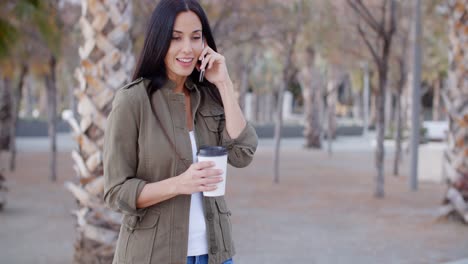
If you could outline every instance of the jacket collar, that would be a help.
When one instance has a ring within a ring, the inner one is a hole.
[[[190,77],[188,77],[185,82],[185,87],[191,92],[198,91],[198,85],[193,82]],[[172,91],[175,89],[176,85],[177,84],[173,81],[169,79],[168,79],[164,85],[162,87],[163,90]]]

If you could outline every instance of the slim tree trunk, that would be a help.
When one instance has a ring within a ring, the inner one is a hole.
[[[336,129],[336,111],[337,91],[336,86],[337,84],[335,83],[337,78],[331,77],[330,78],[329,82],[328,80],[327,89],[327,112],[326,116],[327,120],[327,146],[329,156],[331,156],[333,152],[332,150],[332,146],[333,138],[335,137]]]
[[[368,135],[369,125],[369,101],[370,97],[369,76],[369,66],[367,62],[365,62],[364,67],[364,74],[363,79],[364,77],[363,83],[364,87],[363,88],[363,135],[366,136]]]
[[[301,29],[302,21],[302,17],[299,12],[296,16],[296,24],[292,32],[286,32],[286,38],[289,34],[290,40],[286,39],[286,51],[284,59],[285,59],[283,66],[281,83],[280,88],[278,92],[278,98],[277,105],[275,129],[274,138],[274,182],[279,184],[279,177],[280,149],[281,131],[283,120],[283,102],[284,94],[290,81],[292,76],[291,67],[293,64],[293,56],[297,39]],[[300,1],[297,10],[301,10],[301,3]]]
[[[7,151],[10,149],[11,139],[10,141],[11,133],[11,126],[13,117],[12,104],[12,80],[8,77],[4,77],[2,81],[0,97],[0,152]]]
[[[307,65],[299,72],[298,76],[301,84],[304,103],[304,115],[305,121],[303,134],[305,139],[305,148],[315,148],[320,149],[322,145],[321,138],[322,129],[321,120],[321,105],[322,101],[321,99],[322,83],[320,73],[315,66],[315,51],[310,47],[307,51]]]
[[[395,129],[396,127],[395,144],[396,144],[395,153],[393,172],[394,175],[397,176],[399,175],[399,165],[402,159],[401,160],[402,146],[402,119],[401,94],[399,93],[396,97],[396,122]]]
[[[381,3],[381,17],[377,19],[369,10],[367,6],[361,1],[348,0],[347,3],[361,18],[365,18],[366,23],[377,36],[377,43],[372,44],[369,38],[369,34],[363,28],[359,22],[357,25],[358,31],[371,54],[378,69],[378,77],[379,81],[378,86],[376,103],[377,109],[377,136],[376,163],[377,173],[376,177],[375,196],[378,198],[384,198],[384,144],[385,122],[385,103],[387,84],[388,69],[392,38],[396,31],[396,0],[386,0]]]
[[[392,120],[393,105],[392,98],[392,88],[391,90],[389,86],[389,89],[386,89],[385,112],[385,134],[387,135],[389,134],[391,130]]]
[[[239,95],[239,101],[241,108],[241,109],[245,111],[245,97],[248,91],[249,87],[249,81],[250,73],[252,66],[253,61],[254,63],[254,57],[255,49],[251,54],[246,57],[248,58],[244,58],[245,62],[242,64],[241,73],[241,81]]]
[[[33,92],[33,88],[31,84],[31,82],[32,76],[27,76],[25,82],[25,114],[26,118],[33,118],[33,107],[35,106],[35,102]]]
[[[48,118],[48,133],[50,145],[49,156],[49,162],[50,180],[55,182],[57,180],[56,159],[57,152],[56,139],[56,133],[57,111],[57,93],[55,72],[56,68],[56,58],[52,55],[49,61],[50,73],[46,77],[46,86]]]
[[[274,161],[273,159],[274,167],[274,181],[275,183],[279,183],[279,179],[280,177],[279,172],[280,154],[280,150],[281,132],[283,120],[283,109],[282,105],[283,105],[284,92],[286,89],[287,84],[287,80],[285,77],[280,87],[278,94],[278,100],[275,120],[274,141]]]
[[[440,119],[440,96],[441,98],[440,91],[441,87],[440,78],[437,78],[434,83],[433,103],[433,120],[435,121],[439,121]]]
[[[239,103],[241,108],[244,112],[245,114],[245,95],[247,92],[249,84],[249,68],[248,63],[244,63],[241,70],[241,81],[239,89]]]
[[[371,89],[372,92],[371,93],[370,112],[369,125],[374,127],[374,128],[376,127],[377,119],[377,96],[375,90]]]
[[[322,127],[321,117],[322,105],[321,107],[322,101],[322,82],[318,79],[317,82],[313,88],[312,103],[311,127],[310,146],[321,149],[322,145],[321,139]]]
[[[12,112],[12,107],[11,103],[12,99],[12,86],[11,79],[5,76],[3,79],[0,79],[0,157],[2,156],[3,152],[8,151],[9,147],[11,134],[11,126],[13,113]],[[0,168],[0,211],[4,208],[7,200],[6,195],[7,190],[5,186],[5,182],[6,180],[1,173],[4,168]]]
[[[2,211],[3,210],[5,205],[7,201],[6,196],[6,194],[8,190],[6,186],[5,185],[5,179],[1,173],[0,174],[0,211]],[[0,154],[1,156],[1,152]]]
[[[13,114],[12,118],[13,118],[11,127],[10,150],[10,171],[14,171],[16,167],[16,134],[17,122],[19,117],[20,107],[23,96],[23,87],[25,79],[29,69],[27,64],[23,64],[21,67],[18,86],[13,97],[14,99],[12,103],[13,107]]]
[[[386,94],[385,92],[387,79],[386,81],[386,69],[379,70],[379,92],[376,97],[377,111],[377,138],[376,161],[376,168],[377,170],[375,192],[374,195],[378,198],[383,198],[384,196],[384,145],[385,123],[385,98]]]

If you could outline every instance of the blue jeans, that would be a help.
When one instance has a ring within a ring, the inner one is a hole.
[[[206,254],[207,255],[195,256],[191,256],[187,257],[187,264],[208,264],[208,255]],[[230,259],[222,263],[219,264],[231,264],[235,263],[231,260],[233,259]]]

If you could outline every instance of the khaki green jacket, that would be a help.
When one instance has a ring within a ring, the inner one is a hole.
[[[104,153],[105,201],[108,206],[124,214],[113,263],[144,264],[186,264],[188,245],[188,234],[190,203],[191,195],[180,195],[150,207],[142,209],[136,209],[136,201],[143,187],[147,183],[159,181],[182,174],[192,163],[192,153],[189,132],[186,127],[184,95],[172,92],[175,84],[170,81],[150,97],[146,90],[149,81],[145,79],[138,79],[118,91],[113,102],[113,107],[108,119],[105,136]],[[207,145],[220,145],[228,148],[228,162],[234,167],[246,167],[251,161],[257,146],[257,136],[253,127],[248,123],[237,139],[231,139],[226,130],[224,111],[220,105],[216,104],[203,88],[187,80],[186,85],[190,92],[195,134],[198,146]],[[231,232],[230,212],[223,197],[203,197],[208,240],[210,264],[219,264],[232,257],[235,253]],[[168,135],[182,157],[177,155],[171,143],[164,134],[162,126],[166,129]],[[161,122],[156,119],[154,112],[156,112]]]

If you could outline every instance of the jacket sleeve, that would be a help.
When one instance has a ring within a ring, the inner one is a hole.
[[[249,165],[252,160],[258,144],[258,140],[256,132],[254,128],[248,121],[246,125],[238,137],[233,140],[230,136],[225,126],[221,133],[221,144],[228,149],[228,162],[233,166],[239,168],[245,167]]]
[[[105,134],[104,142],[103,161],[104,177],[105,181],[104,188],[104,199],[106,204],[112,209],[128,215],[142,216],[146,209],[137,209],[136,202],[146,182],[136,177],[136,173],[138,164],[138,136],[139,120],[137,112],[138,106],[132,100],[132,94],[123,89],[117,92],[113,102],[112,110],[108,117]]]

